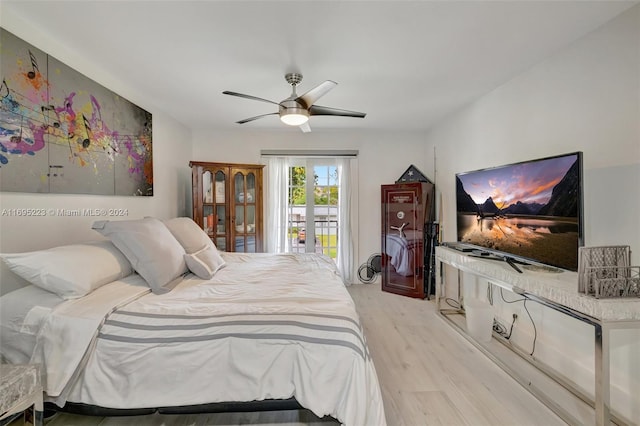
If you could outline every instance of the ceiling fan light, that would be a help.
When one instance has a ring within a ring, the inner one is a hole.
[[[290,114],[284,115],[280,117],[282,122],[288,125],[293,126],[298,126],[303,124],[307,122],[309,117],[302,114],[292,113],[294,114]]]
[[[280,114],[280,118],[282,122],[288,125],[293,126],[298,126],[303,124],[307,122],[309,118],[308,110],[301,108],[290,108]]]

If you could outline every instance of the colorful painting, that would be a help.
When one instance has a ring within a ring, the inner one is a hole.
[[[39,193],[51,193],[153,196],[152,137],[152,118],[151,114],[5,30],[0,27],[0,68],[2,80],[0,86],[0,191]]]

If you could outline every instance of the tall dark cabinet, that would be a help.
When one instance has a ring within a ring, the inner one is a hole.
[[[435,186],[428,182],[411,182],[382,185],[381,190],[382,220],[382,243],[381,258],[382,290],[411,297],[420,298],[429,297],[430,293],[429,289],[432,278],[430,273],[431,265],[430,257],[435,239],[433,234],[435,230],[434,219],[434,204]]]

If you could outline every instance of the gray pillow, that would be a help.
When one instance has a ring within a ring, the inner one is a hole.
[[[202,279],[211,279],[218,270],[226,264],[220,255],[215,245],[209,237],[191,218],[185,217],[179,217],[163,221],[168,229],[184,248],[186,253],[184,257],[189,270]]]
[[[92,228],[110,239],[113,243],[127,258],[132,265],[135,271],[145,279],[154,294],[162,294],[168,292],[177,279],[188,271],[184,258],[185,250],[163,223],[159,220],[154,218],[145,218],[138,220],[112,221],[98,221],[93,224]]]
[[[179,217],[170,219],[164,221],[164,223],[169,230],[182,246],[188,254],[192,254],[202,249],[207,246],[215,245],[206,233],[190,217]]]

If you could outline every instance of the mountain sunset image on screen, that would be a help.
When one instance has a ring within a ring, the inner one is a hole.
[[[463,173],[456,174],[457,232],[458,241],[522,258],[570,270],[577,270],[578,248],[582,243],[582,168],[581,153],[574,153]]]

